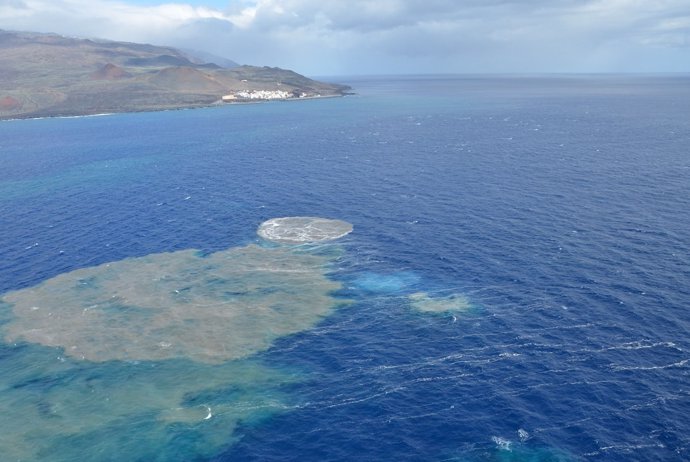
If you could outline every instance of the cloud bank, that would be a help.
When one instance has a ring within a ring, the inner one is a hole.
[[[0,0],[0,28],[38,31],[194,48],[224,56],[242,63],[282,66],[313,75],[449,72],[657,72],[690,71],[690,3],[686,0],[290,0],[233,0],[224,8],[204,6],[202,2],[141,5],[134,0]]]

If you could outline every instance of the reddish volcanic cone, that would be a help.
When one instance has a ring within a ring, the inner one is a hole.
[[[90,76],[93,80],[114,80],[126,78],[131,77],[131,74],[126,71],[122,68],[115,65],[111,63],[108,63],[100,69],[92,73]]]
[[[0,110],[12,110],[20,108],[23,104],[18,100],[10,96],[5,96],[0,99]]]

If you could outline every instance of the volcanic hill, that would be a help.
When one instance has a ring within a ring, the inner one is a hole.
[[[349,90],[347,86],[316,81],[291,71],[278,68],[233,65],[231,61],[219,60],[220,65],[178,49],[144,44],[75,38],[52,34],[0,31],[0,119],[98,114],[102,113],[144,111],[198,107],[219,103],[224,100],[234,102],[344,95]]]

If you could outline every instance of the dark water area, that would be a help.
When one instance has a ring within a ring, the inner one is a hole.
[[[8,339],[16,315],[10,302],[0,300],[0,452],[15,460],[246,461],[450,460],[459,461],[681,461],[690,459],[690,189],[690,78],[685,76],[430,76],[344,79],[358,94],[344,98],[79,118],[0,122],[0,298],[75,270],[128,259],[127,268],[146,276],[138,258],[192,248],[206,254],[261,242],[255,231],[263,220],[285,216],[322,216],[352,222],[355,232],[316,251],[330,254],[329,277],[342,285],[333,297],[347,302],[300,332],[277,338],[270,347],[240,360],[208,365],[184,358],[158,361],[91,361],[70,357],[66,348]],[[430,313],[416,309],[410,295],[422,293],[431,300],[462,296],[470,308]],[[167,259],[153,270],[172,270]]]

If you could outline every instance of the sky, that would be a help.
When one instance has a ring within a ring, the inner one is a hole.
[[[188,0],[0,0],[0,29],[51,32],[72,36],[150,43],[205,51],[245,64],[279,66],[312,76],[445,73],[541,73],[690,72],[690,0]]]

